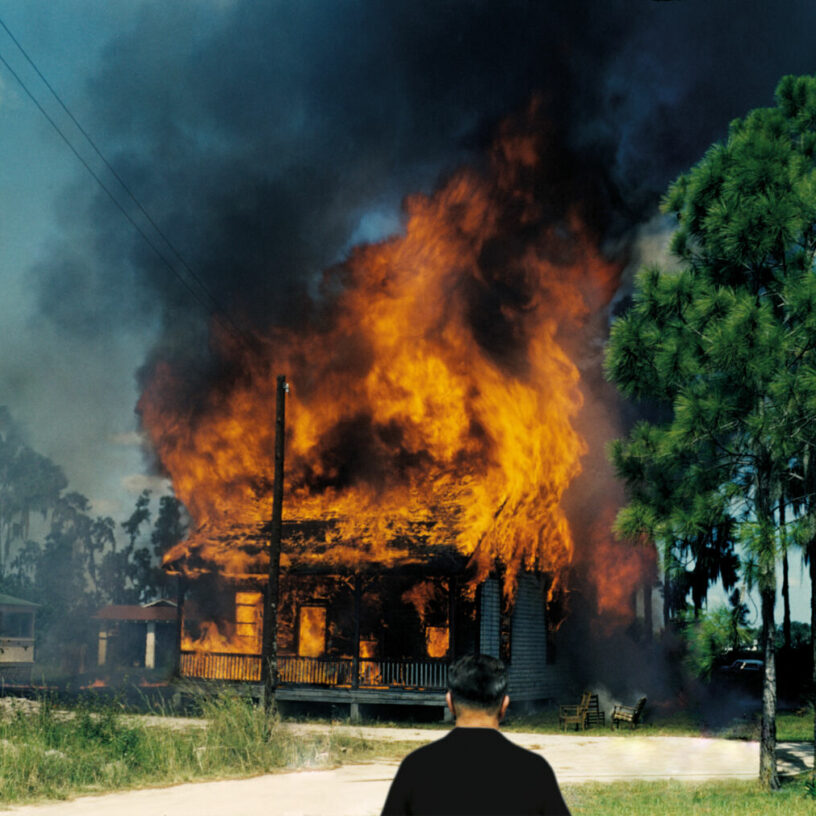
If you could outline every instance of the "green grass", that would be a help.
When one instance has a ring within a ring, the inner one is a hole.
[[[325,733],[296,734],[240,696],[224,695],[202,701],[199,720],[192,724],[170,718],[142,718],[123,714],[121,707],[80,705],[71,710],[57,709],[45,698],[36,705],[0,706],[0,802],[4,805],[48,799],[63,799],[79,794],[218,778],[232,778],[305,767],[327,767],[385,757],[400,759],[416,747],[416,743],[378,741],[328,728]],[[565,787],[566,797],[574,814],[630,814],[634,816],[686,814],[761,814],[793,816],[816,813],[816,790],[809,792],[805,778],[786,782],[780,793],[766,794],[754,782],[723,782],[700,784],[669,782],[611,783]],[[700,724],[693,717],[676,715],[632,731],[611,732],[608,727],[590,732],[596,734],[700,736]],[[779,740],[808,740],[812,733],[812,714],[807,711],[779,715]],[[557,716],[552,712],[530,717],[514,717],[506,729],[558,733]],[[719,734],[737,739],[756,738],[757,722],[740,719]]]
[[[332,733],[296,736],[247,700],[226,696],[203,702],[201,714],[208,720],[207,728],[184,728],[149,725],[121,715],[113,705],[97,710],[84,706],[68,711],[56,709],[45,699],[38,706],[0,709],[0,802],[7,804],[46,799],[64,799],[75,794],[141,787],[212,778],[238,777],[304,767],[325,767],[384,756],[403,756],[415,746],[404,743],[384,744],[354,736]]]
[[[786,782],[780,791],[773,793],[764,792],[756,782],[743,781],[694,783],[672,782],[624,782],[604,784],[589,784],[578,786],[564,786],[563,793],[573,816],[693,816],[698,814],[710,816],[811,816],[816,810],[816,799],[811,794],[803,778]]]

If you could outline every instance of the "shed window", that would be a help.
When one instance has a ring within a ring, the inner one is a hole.
[[[10,638],[29,638],[33,637],[33,614],[25,612],[4,612],[0,614],[0,636]]]

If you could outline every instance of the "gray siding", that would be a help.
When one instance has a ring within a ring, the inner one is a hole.
[[[559,700],[568,689],[563,666],[547,663],[547,627],[545,598],[540,580],[532,574],[520,575],[511,621],[510,662],[508,669],[508,693],[515,703],[536,700]],[[501,592],[499,582],[491,578],[486,580],[481,589],[480,622],[480,652],[498,657],[500,648]]]
[[[547,663],[547,628],[545,599],[540,580],[531,575],[522,575],[519,580],[512,618],[511,659],[508,675],[508,692],[513,700],[520,701],[555,699],[562,693],[563,683],[559,666]]]
[[[500,650],[500,613],[501,595],[498,581],[493,578],[488,578],[481,587],[480,625],[479,638],[479,651],[483,654],[499,658]]]

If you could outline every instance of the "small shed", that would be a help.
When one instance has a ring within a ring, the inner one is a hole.
[[[159,600],[150,603],[133,605],[110,604],[103,607],[93,616],[99,622],[97,658],[98,666],[153,668],[172,665],[176,662],[177,625],[178,615],[176,603],[168,600]]]
[[[0,663],[3,667],[8,666],[34,663],[34,649],[35,615],[38,604],[0,593]]]

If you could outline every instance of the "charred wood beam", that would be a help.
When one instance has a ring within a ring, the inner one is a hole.
[[[456,616],[457,584],[456,575],[449,577],[448,588],[448,611],[449,633],[449,656],[452,661],[456,658],[456,647],[455,634],[456,628],[455,624]]]

